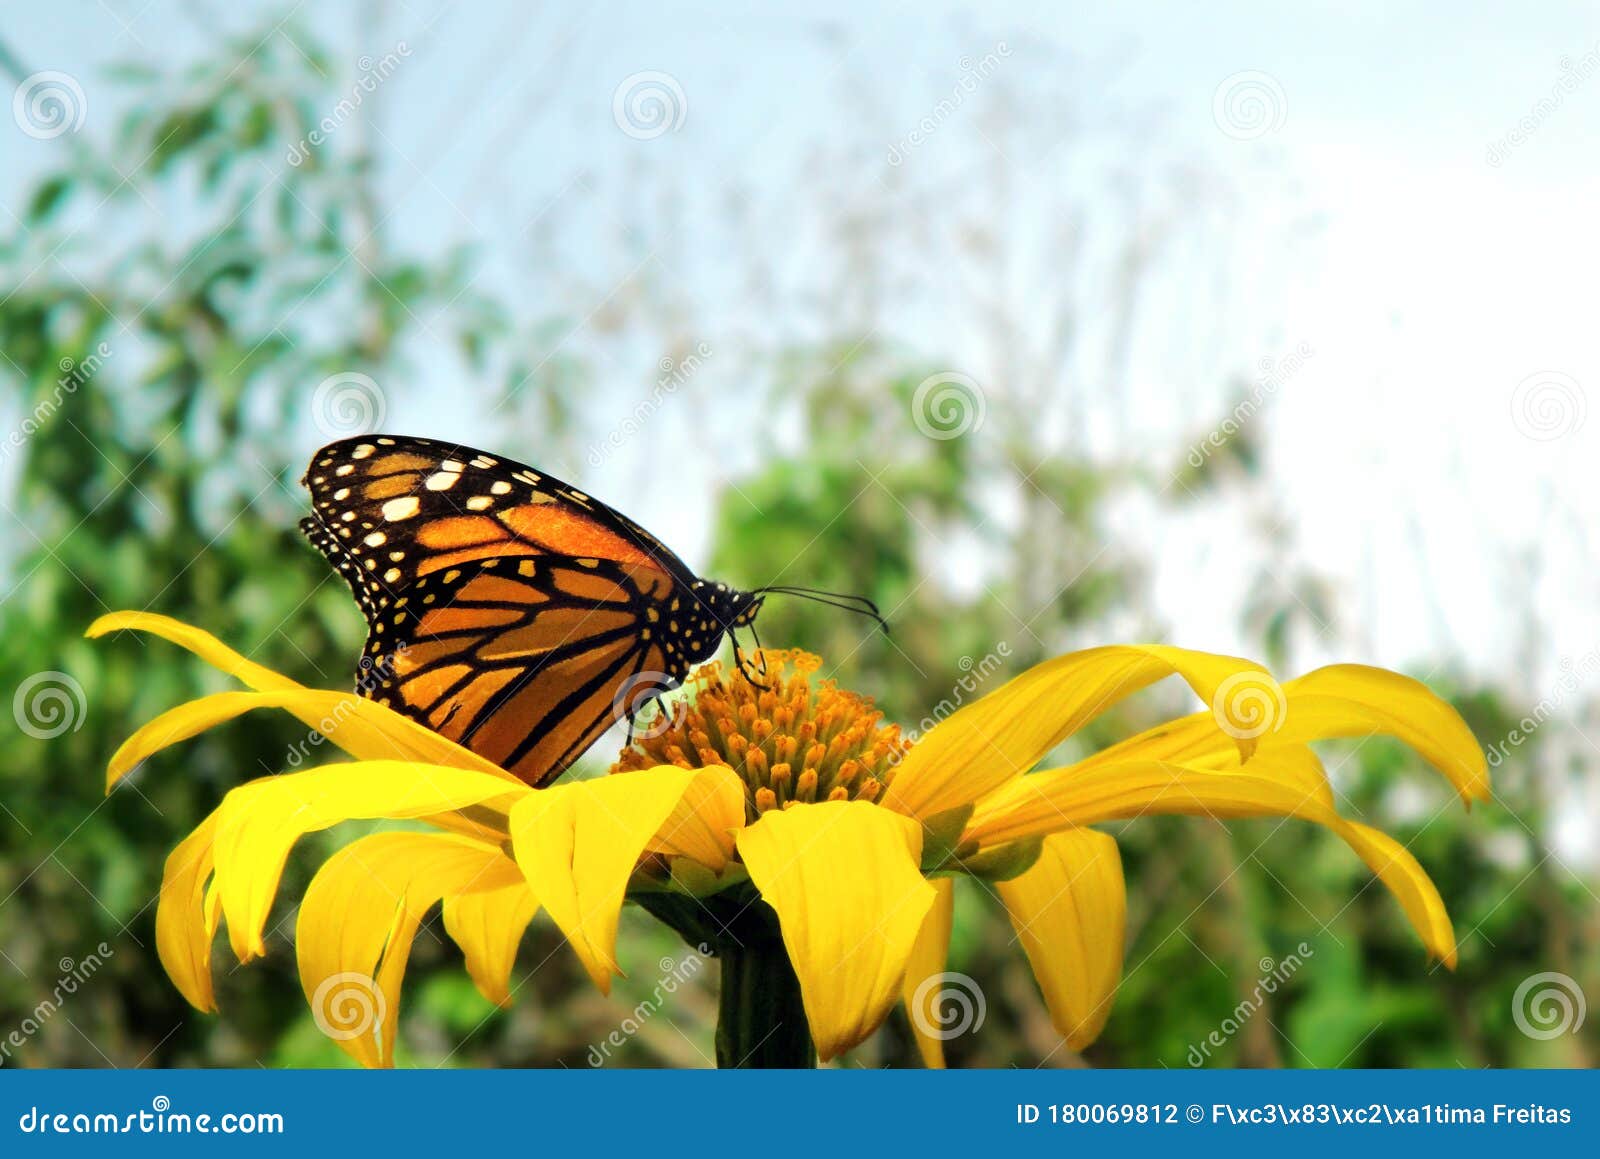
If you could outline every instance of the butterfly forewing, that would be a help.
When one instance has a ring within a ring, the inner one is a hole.
[[[413,579],[478,559],[555,555],[657,567],[687,586],[694,578],[688,568],[653,535],[606,505],[558,479],[517,462],[456,445],[409,437],[371,436],[340,441],[323,448],[313,460],[304,481],[310,490],[315,518],[356,563],[363,584],[374,598],[404,589]]]

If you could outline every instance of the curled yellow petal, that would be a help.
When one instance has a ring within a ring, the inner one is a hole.
[[[1023,875],[996,885],[1041,988],[1053,1025],[1073,1050],[1081,1050],[1099,1036],[1109,1015],[1122,972],[1126,913],[1125,887],[1117,845],[1110,836],[1087,829],[1075,829],[1046,836],[1039,860]]]
[[[1491,790],[1485,754],[1459,713],[1419,681],[1381,668],[1350,664],[1322,667],[1284,685],[1289,707],[1279,741],[1291,743],[1338,737],[1364,737],[1374,734],[1392,735],[1416,750],[1451,782],[1466,803],[1488,799]]]
[[[483,887],[504,884],[517,869],[498,848],[455,835],[398,832],[373,834],[353,842],[328,859],[308,887],[299,912],[295,937],[300,977],[317,1026],[355,1059],[367,1067],[392,1065],[402,983],[413,939],[423,918],[434,903]]]
[[[217,1008],[211,972],[212,947],[220,916],[219,898],[207,888],[213,873],[215,832],[221,808],[210,813],[167,857],[159,892],[156,919],[156,940],[159,960],[180,993],[197,1009],[213,1013]]]
[[[1441,899],[1428,875],[1401,846],[1376,831],[1343,819],[1316,794],[1293,783],[1297,746],[1290,746],[1286,755],[1266,747],[1239,769],[1220,770],[1154,760],[1135,760],[1085,769],[1069,768],[1025,776],[981,804],[968,828],[968,838],[990,844],[1148,814],[1180,814],[1227,818],[1282,816],[1312,821],[1331,829],[1353,847],[1394,893],[1431,954],[1453,967],[1457,949]]]
[[[415,819],[485,803],[509,811],[511,801],[534,792],[482,773],[450,767],[395,761],[367,761],[322,768],[255,781],[230,792],[220,807],[215,846],[217,888],[236,954],[243,960],[266,953],[261,934],[290,848],[301,836],[352,819]]]
[[[923,819],[973,802],[1026,772],[1066,737],[1123,698],[1167,676],[1178,673],[1208,705],[1229,681],[1247,680],[1275,690],[1277,686],[1263,667],[1242,659],[1163,646],[1116,645],[1079,651],[1041,663],[939,723],[920,738],[900,763],[883,802],[893,809]],[[1256,734],[1241,728],[1233,741],[1245,756],[1253,751]]]
[[[468,972],[482,996],[501,1007],[511,1004],[509,980],[520,941],[540,906],[519,867],[510,859],[503,856],[493,863],[491,869],[462,892],[443,898],[444,927],[463,952]]]
[[[258,691],[286,691],[301,687],[298,683],[244,657],[208,633],[169,617],[152,613],[124,611],[100,616],[85,633],[88,638],[98,638],[114,631],[131,630],[150,633],[186,649],[220,670]]]
[[[698,859],[715,871],[727,864],[728,835],[715,833],[716,827],[743,822],[743,786],[737,774],[722,765],[691,769],[661,766],[529,792],[511,811],[510,826],[515,856],[535,894],[567,938],[600,991],[609,993],[612,973],[621,973],[615,958],[616,930],[629,879],[641,855],[652,849],[670,849]]]
[[[943,1044],[946,1040],[938,1007],[940,978],[946,973],[949,943],[953,925],[953,878],[945,877],[932,880],[936,897],[926,916],[910,953],[901,990],[915,1042],[925,1066],[932,1069],[944,1068]]]
[[[828,1060],[859,1043],[878,1027],[898,997],[912,950],[936,893],[918,872],[922,841],[922,828],[911,819],[866,802],[841,801],[803,805],[767,813],[738,834],[738,851],[763,899],[776,910],[787,951],[800,983],[803,1002],[820,1058]]]

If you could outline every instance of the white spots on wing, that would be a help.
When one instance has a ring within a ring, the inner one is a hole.
[[[505,480],[497,480],[491,486],[490,490],[493,495],[505,495],[513,489],[511,483]]]
[[[444,491],[450,489],[461,477],[458,471],[442,470],[429,476],[425,481],[425,487],[431,491]]]
[[[371,444],[360,444],[353,450],[351,455],[352,459],[359,460],[364,459],[372,455],[376,448]]]
[[[346,463],[336,468],[335,475],[341,477],[350,475],[355,469],[353,464]]]
[[[475,511],[481,511],[486,510],[493,506],[494,500],[491,496],[485,495],[472,496],[467,500],[465,505],[468,510]]]
[[[368,546],[375,547],[382,546],[387,540],[387,534],[381,531],[376,531],[366,536],[364,541]]]
[[[391,522],[401,521],[415,516],[420,508],[420,500],[414,495],[392,499],[384,503],[381,509],[381,513],[384,519]]]

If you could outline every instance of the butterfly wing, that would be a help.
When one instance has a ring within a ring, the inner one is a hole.
[[[694,593],[701,581],[648,531],[566,483],[511,460],[428,439],[375,435],[334,442],[316,454],[304,480],[311,491],[314,515],[301,528],[351,586],[370,627],[358,689],[538,786],[568,767],[615,720],[632,717],[652,696],[680,684],[690,662],[713,652],[723,630]]]
[[[404,436],[368,436],[331,443],[316,454],[303,481],[311,492],[314,519],[328,534],[312,540],[336,566],[352,561],[368,598],[396,597],[418,578],[479,559],[554,556],[598,559],[659,569],[687,588],[696,580],[688,568],[653,535],[624,516],[568,484],[517,462],[457,445]]]
[[[681,656],[670,658],[651,618],[675,598],[676,582],[655,567],[549,557],[477,560],[421,577],[373,622],[365,660],[380,677],[370,692],[373,697],[538,787],[568,768],[612,723],[631,718],[650,698],[679,684],[687,668]]]

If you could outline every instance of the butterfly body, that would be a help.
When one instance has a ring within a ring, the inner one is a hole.
[[[357,689],[537,785],[545,784],[570,765],[615,721],[632,720],[651,700],[681,683],[692,667],[715,654],[724,636],[753,622],[763,596],[700,578],[648,531],[584,492],[523,464],[461,446],[419,438],[374,434],[333,443],[316,453],[303,481],[312,493],[313,514],[301,529],[349,583],[369,625]]]

